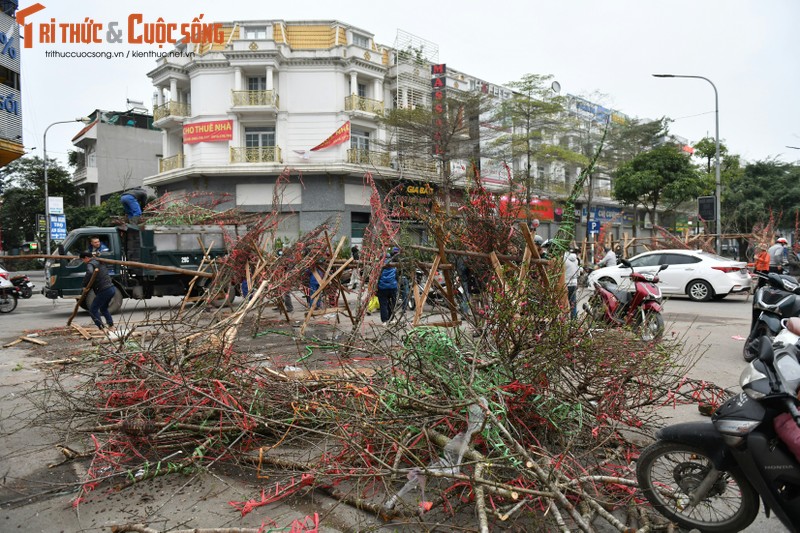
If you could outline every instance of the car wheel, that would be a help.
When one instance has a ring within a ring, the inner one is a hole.
[[[702,280],[694,280],[687,287],[686,292],[690,299],[694,301],[709,301],[714,295],[713,289],[711,287],[708,283]]]

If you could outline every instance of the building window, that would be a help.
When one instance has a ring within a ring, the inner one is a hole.
[[[266,27],[263,26],[259,27],[249,27],[245,28],[244,34],[246,39],[251,40],[263,40],[267,39],[267,32]]]
[[[359,97],[366,98],[366,84],[358,83],[357,84],[357,94]]]
[[[366,131],[360,130],[351,130],[351,149],[362,151],[369,151],[370,147],[370,133]]]
[[[354,45],[364,48],[370,48],[370,39],[366,36],[354,33],[352,35]]]
[[[261,91],[266,90],[266,76],[260,77],[247,77],[247,89],[250,91]]]
[[[275,147],[275,126],[263,126],[261,127],[251,127],[245,128],[245,144],[246,148],[252,148]]]

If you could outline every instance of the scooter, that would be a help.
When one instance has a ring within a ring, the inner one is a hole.
[[[745,361],[750,362],[758,356],[758,341],[763,336],[774,337],[781,329],[781,320],[792,316],[800,317],[800,284],[797,279],[791,276],[777,273],[769,273],[768,275],[758,274],[758,278],[766,280],[766,284],[756,290],[753,299],[750,333],[744,343],[743,354]]]
[[[0,313],[9,313],[16,309],[18,303],[19,293],[18,289],[9,281],[3,278],[0,278]]]
[[[28,276],[23,274],[19,274],[14,276],[10,278],[11,283],[17,288],[19,292],[19,296],[24,299],[28,299],[32,297],[35,284],[30,280]]]
[[[784,320],[786,328],[771,341],[767,336],[760,339],[758,357],[741,373],[740,382],[743,392],[729,399],[713,413],[711,422],[687,422],[665,427],[656,433],[656,442],[642,451],[636,463],[636,476],[640,489],[649,502],[663,515],[683,528],[718,533],[743,530],[756,519],[761,498],[768,514],[773,511],[788,531],[797,532],[800,522],[800,415],[797,408],[797,392],[800,385],[800,351],[796,344],[800,337],[800,317]]]
[[[662,311],[662,295],[657,283],[659,282],[658,273],[667,268],[666,264],[661,266],[655,273],[645,273],[635,272],[632,265],[624,258],[620,264],[631,269],[630,279],[633,285],[632,290],[619,290],[616,284],[598,281],[594,282],[594,292],[587,303],[583,303],[583,308],[594,320],[605,322],[616,327],[631,327],[635,329],[642,340],[648,342],[660,339],[663,334],[665,327]]]

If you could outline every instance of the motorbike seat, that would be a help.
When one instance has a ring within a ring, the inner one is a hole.
[[[625,291],[618,290],[614,289],[608,289],[614,296],[623,306],[628,304],[632,298],[632,293]]]

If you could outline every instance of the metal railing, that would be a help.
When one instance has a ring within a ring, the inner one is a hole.
[[[233,106],[268,106],[278,108],[279,106],[279,98],[277,94],[274,90],[253,90],[237,91],[233,90],[232,93]]]
[[[360,111],[377,114],[382,114],[384,110],[384,102],[354,95],[351,95],[345,98],[345,111]]]
[[[281,162],[281,149],[277,146],[266,146],[262,147],[230,147],[230,163],[276,163]]]
[[[184,154],[178,154],[173,156],[159,159],[159,172],[162,173],[177,169],[184,167]]]
[[[410,158],[407,157],[402,159],[398,160],[399,167],[404,171],[409,171],[420,172],[429,174],[433,174],[437,173],[437,166],[435,161],[429,160]]]
[[[176,116],[183,117],[190,116],[191,112],[191,106],[187,103],[173,101],[169,101],[161,105],[156,106],[153,111],[153,120],[156,121],[160,120],[169,116]]]
[[[347,149],[347,162],[353,164],[388,167],[390,166],[390,154],[386,152],[379,152],[366,150],[352,149]]]

